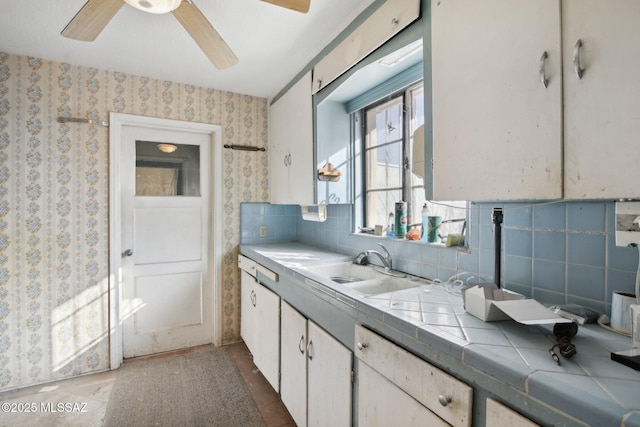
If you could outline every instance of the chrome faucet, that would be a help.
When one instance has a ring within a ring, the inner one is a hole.
[[[379,257],[383,264],[385,272],[389,272],[392,268],[392,259],[391,255],[387,249],[384,245],[380,243],[379,246],[383,249],[384,253],[383,254],[375,250],[366,250],[365,253],[368,256],[374,254]]]

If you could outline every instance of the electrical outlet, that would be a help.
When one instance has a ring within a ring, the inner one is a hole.
[[[616,246],[625,247],[629,246],[633,244],[640,245],[640,202],[616,202],[615,207],[616,229],[615,233],[616,241]]]
[[[259,235],[262,239],[263,238],[267,237],[267,226],[265,225],[261,225],[259,228]]]

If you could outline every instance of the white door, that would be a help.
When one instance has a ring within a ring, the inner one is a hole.
[[[125,358],[211,343],[213,338],[213,316],[212,281],[208,263],[209,233],[210,164],[211,134],[129,126],[122,128],[120,177],[121,211],[123,339],[123,354]],[[160,144],[169,144],[169,150],[176,147],[174,152],[164,152]]]

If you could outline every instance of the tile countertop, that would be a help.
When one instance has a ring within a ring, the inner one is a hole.
[[[307,266],[351,260],[350,256],[335,253],[297,242],[257,245],[241,245],[240,252],[267,267],[274,268],[280,273],[301,281],[327,287],[324,292],[352,306],[366,318],[378,319],[391,328],[448,355],[462,367],[481,371],[512,387],[589,425],[598,426],[640,426],[640,372],[610,360],[610,352],[631,349],[631,339],[594,325],[580,326],[577,336],[572,341],[578,353],[570,359],[561,358],[561,365],[555,364],[547,351],[555,342],[551,326],[525,326],[514,321],[484,322],[465,312],[461,296],[444,285],[413,277],[418,286],[410,289],[371,296],[365,295],[304,270]]]

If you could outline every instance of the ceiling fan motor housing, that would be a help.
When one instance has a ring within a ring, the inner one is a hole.
[[[151,13],[160,14],[171,12],[179,7],[182,1],[183,0],[125,0],[125,2],[134,7],[140,10]]]

